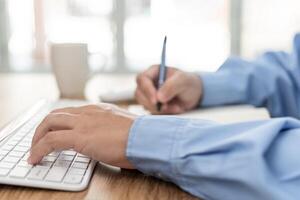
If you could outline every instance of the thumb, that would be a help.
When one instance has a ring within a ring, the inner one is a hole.
[[[177,74],[173,76],[172,76],[166,80],[166,81],[163,85],[159,90],[157,95],[158,101],[160,101],[162,103],[166,103],[168,102],[178,95],[182,91],[183,85],[183,77],[180,75],[182,74]]]

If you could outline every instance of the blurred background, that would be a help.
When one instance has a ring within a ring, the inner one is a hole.
[[[246,58],[252,58],[264,51],[269,49],[278,50],[290,50],[293,36],[300,28],[300,0],[159,0],[0,0],[0,72],[49,72],[51,68],[49,62],[49,43],[54,42],[81,42],[88,43],[89,47],[91,69],[95,72],[118,73],[125,73],[136,72],[146,69],[150,64],[159,63],[163,39],[164,35],[168,35],[167,60],[168,65],[176,66],[189,71],[215,71],[229,55],[240,55]]]

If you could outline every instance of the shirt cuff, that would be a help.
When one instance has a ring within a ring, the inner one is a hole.
[[[175,175],[173,169],[173,164],[175,156],[173,148],[176,142],[179,133],[183,131],[184,125],[186,120],[181,118],[162,116],[142,116],[136,119],[130,130],[127,146],[127,152],[126,152],[128,160],[139,170],[146,174],[160,178],[166,180],[172,180],[176,182],[174,179]]]
[[[239,60],[234,58],[230,58],[222,65],[219,71],[212,73],[205,73],[199,74],[203,84],[203,97],[200,103],[203,107],[222,105],[231,104],[244,103],[245,101],[246,90],[245,86],[244,82],[245,77],[241,74],[237,68],[239,68],[241,64]]]

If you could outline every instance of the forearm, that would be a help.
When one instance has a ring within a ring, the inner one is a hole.
[[[194,195],[208,199],[292,199],[300,194],[292,181],[300,181],[297,175],[300,164],[297,157],[300,151],[297,147],[300,139],[300,123],[290,118],[230,125],[221,125],[205,121],[198,121],[168,117],[148,116],[137,119],[130,132],[127,150],[127,157],[137,169],[145,173],[174,182],[178,186]],[[290,154],[291,147],[294,153]]]
[[[204,74],[200,75],[203,82],[203,86],[204,94],[201,106],[212,106],[230,104],[251,104],[255,106],[262,106],[268,109],[272,117],[276,117],[289,116],[299,118],[300,116],[299,106],[300,90],[300,82],[299,78],[300,72],[299,68],[300,46],[300,36],[296,36],[294,42],[294,49],[292,54],[288,54],[283,52],[270,52],[266,53],[252,61],[247,61],[236,57],[232,57],[227,60],[216,73]]]

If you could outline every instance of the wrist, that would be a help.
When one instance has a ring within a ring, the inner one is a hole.
[[[124,138],[123,145],[122,159],[122,163],[121,168],[131,169],[135,169],[135,167],[128,159],[126,155],[127,150],[128,146],[128,143],[130,131],[133,125],[135,120],[136,120],[137,116],[130,116],[132,117],[128,118],[128,122],[127,126],[125,130],[127,130]]]
[[[194,94],[193,102],[191,110],[192,109],[198,108],[201,103],[203,96],[203,85],[202,80],[200,76],[194,73],[191,73],[191,79],[190,77],[191,82],[191,86],[190,87],[192,91]]]

